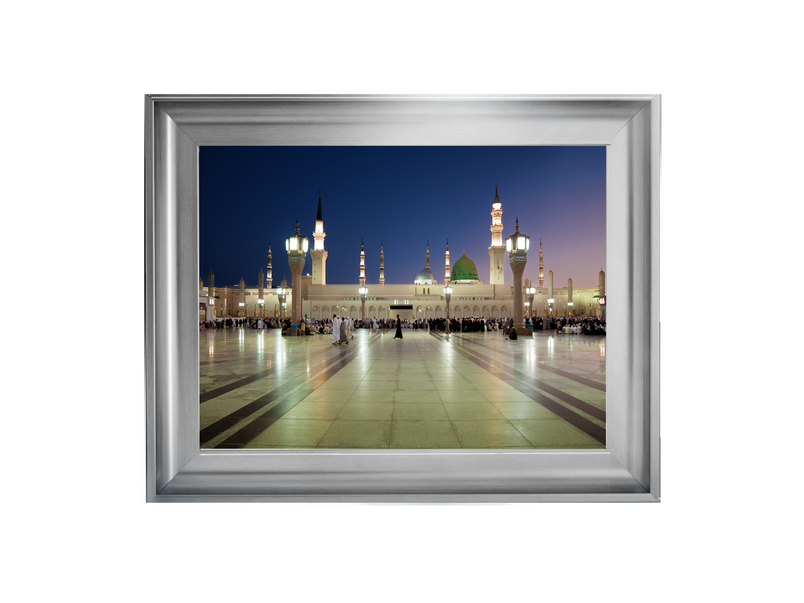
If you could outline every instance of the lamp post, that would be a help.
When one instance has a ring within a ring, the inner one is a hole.
[[[534,311],[533,300],[536,293],[536,287],[526,287],[526,291],[529,302],[530,308],[530,318],[533,318],[535,314]]]
[[[528,335],[528,331],[523,322],[523,297],[522,278],[527,260],[527,255],[529,248],[529,236],[519,232],[518,217],[516,220],[516,232],[512,235],[506,238],[506,247],[509,257],[509,263],[514,274],[514,327],[518,335]]]
[[[451,295],[453,290],[451,286],[447,286],[443,289],[446,300],[446,319],[449,320],[450,316],[450,303]]]
[[[361,319],[365,322],[365,304],[367,292],[367,288],[364,286],[359,287],[359,292],[361,299]]]
[[[286,290],[281,287],[277,287],[277,295],[280,304],[279,309],[279,316],[280,322],[283,318],[283,314],[282,310],[285,306],[284,302],[284,298]]]
[[[302,303],[301,296],[301,274],[306,261],[306,256],[308,249],[308,238],[304,237],[299,234],[299,224],[297,219],[295,234],[290,236],[285,239],[288,256],[288,261],[292,276],[292,298],[291,319],[292,327],[291,334],[295,335],[301,316]]]

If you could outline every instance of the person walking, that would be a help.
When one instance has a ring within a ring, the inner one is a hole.
[[[341,318],[339,330],[340,336],[340,343],[346,343],[348,346],[348,321],[346,316]]]
[[[333,314],[332,325],[333,345],[339,345],[339,330],[340,322],[337,315]]]
[[[402,339],[403,337],[401,327],[401,322],[400,317],[401,316],[397,315],[397,326],[395,334],[394,339]]]
[[[354,337],[354,333],[353,335],[354,329],[354,323],[352,318],[348,316],[348,334],[353,341]]]

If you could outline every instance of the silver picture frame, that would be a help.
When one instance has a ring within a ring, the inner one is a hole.
[[[146,499],[150,502],[266,502],[270,501],[459,502],[656,502],[660,500],[659,359],[659,241],[660,95],[566,96],[417,96],[145,95],[145,231]],[[605,450],[202,450],[199,443],[198,256],[198,151],[202,145],[605,145],[607,166],[607,347],[607,444]]]

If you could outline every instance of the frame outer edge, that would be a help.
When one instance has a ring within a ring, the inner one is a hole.
[[[155,105],[153,100],[147,93],[144,98],[145,125],[144,138],[145,153],[144,170],[145,231],[144,236],[145,272],[144,276],[145,294],[144,304],[145,320],[145,378],[146,462],[146,502],[154,501],[156,497],[156,468],[157,458],[155,440],[155,411],[156,403],[155,378],[154,300],[154,205],[154,113]]]
[[[660,277],[660,186],[661,164],[661,95],[656,95],[650,104],[651,112],[651,260],[652,267],[651,288],[651,373],[650,393],[651,431],[650,493],[659,501],[661,496],[660,485],[661,434],[660,429],[660,354],[661,350]]]

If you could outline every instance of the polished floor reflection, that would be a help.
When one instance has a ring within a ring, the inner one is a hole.
[[[421,330],[405,330],[403,340],[394,340],[392,330],[378,335],[359,329],[348,345],[332,346],[330,336],[282,337],[277,330],[225,329],[200,332],[200,442],[202,448],[430,448],[605,448],[606,405],[605,388],[605,337],[541,333],[512,342],[497,333],[436,334]]]

